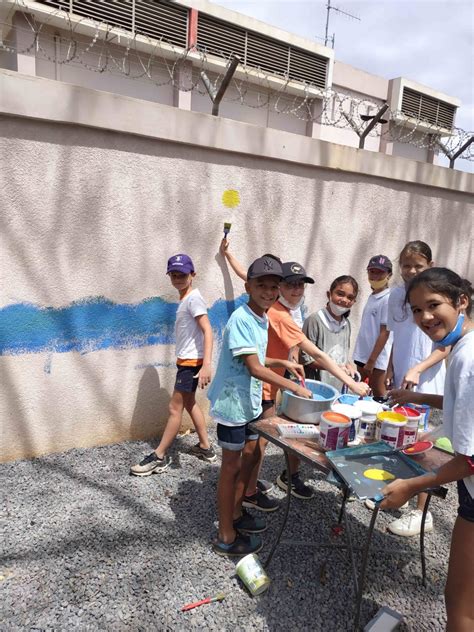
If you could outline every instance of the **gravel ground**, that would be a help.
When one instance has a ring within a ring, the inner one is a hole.
[[[351,629],[353,590],[347,557],[334,550],[280,546],[268,571],[273,583],[267,592],[256,598],[250,597],[235,577],[235,562],[215,555],[209,546],[217,524],[215,502],[219,463],[205,464],[187,452],[196,440],[195,435],[179,436],[172,451],[173,464],[165,473],[139,479],[128,475],[129,466],[151,450],[148,442],[135,442],[85,450],[75,449],[58,455],[0,465],[1,487],[3,494],[0,627],[2,631],[19,630],[288,630],[335,631]],[[379,518],[373,547],[412,550],[415,556],[374,555],[370,561],[369,575],[363,602],[362,623],[366,623],[383,604],[403,613],[407,619],[400,629],[413,631],[444,630],[445,621],[443,590],[446,575],[450,535],[456,512],[456,492],[452,486],[446,500],[432,499],[435,531],[427,535],[428,587],[422,588],[417,538],[401,539],[391,535],[384,529],[394,514],[383,513]],[[330,539],[330,528],[337,516],[336,490],[321,479],[311,478],[316,493],[312,501],[293,500],[285,537],[322,543]],[[359,502],[351,502],[349,508],[356,539],[363,538],[371,513]],[[282,469],[283,455],[271,445],[264,466],[264,478],[274,479]],[[181,605],[223,592],[226,600],[181,614]],[[283,511],[268,516],[269,528],[265,535],[264,556],[274,538]],[[283,500],[284,494],[278,490],[271,493]],[[312,476],[311,470],[303,466],[303,474]]]

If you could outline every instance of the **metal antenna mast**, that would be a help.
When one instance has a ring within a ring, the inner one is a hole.
[[[328,0],[326,5],[327,11],[326,25],[325,32],[325,47],[330,39],[332,39],[333,48],[334,48],[335,34],[333,34],[332,38],[328,38],[328,34],[330,15],[331,10],[356,20],[361,21],[361,18],[331,5],[331,0]]]

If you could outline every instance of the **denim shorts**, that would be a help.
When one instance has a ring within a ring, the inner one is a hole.
[[[463,480],[457,481],[459,504],[458,511],[458,515],[466,520],[470,522],[474,522],[474,500],[471,496]]]
[[[228,426],[218,423],[217,428],[218,445],[223,449],[234,451],[241,451],[244,447],[246,442],[251,441],[256,441],[258,438],[258,434],[252,431],[249,427],[250,424],[259,420],[260,416],[255,419],[245,424],[232,426]]]
[[[187,366],[177,365],[177,370],[176,379],[175,383],[174,390],[187,393],[192,393],[196,391],[198,384],[198,379],[195,377],[202,367],[201,365],[197,366]]]

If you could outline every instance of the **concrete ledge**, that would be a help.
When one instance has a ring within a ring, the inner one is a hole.
[[[0,70],[0,113],[5,115],[91,127],[213,149],[291,162],[316,167],[370,176],[466,193],[474,193],[474,176],[464,172],[406,159],[317,140],[295,134],[204,114],[186,111],[168,106],[37,77],[18,74],[14,71]]]

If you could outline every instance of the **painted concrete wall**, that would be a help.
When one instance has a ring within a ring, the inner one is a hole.
[[[437,261],[467,275],[473,268],[472,235],[472,176],[408,160],[356,150],[290,134],[65,85],[58,82],[0,72],[0,203],[2,209],[0,255],[0,307],[2,460],[159,434],[174,381],[172,321],[177,299],[164,273],[167,257],[183,250],[194,258],[198,274],[196,282],[208,302],[217,345],[226,319],[243,293],[242,283],[230,275],[217,253],[223,221],[232,221],[231,247],[245,265],[269,250],[288,260],[299,260],[317,280],[306,296],[309,310],[324,305],[326,288],[335,276],[350,272],[362,282],[362,293],[353,317],[355,331],[368,293],[363,274],[369,256],[382,251],[394,259],[407,239],[423,239],[432,245]],[[238,190],[240,202],[234,209],[225,206],[222,195],[227,190]]]

